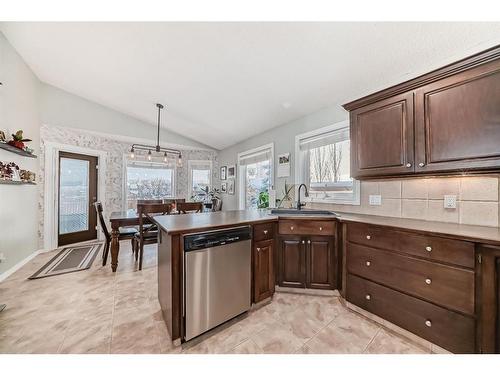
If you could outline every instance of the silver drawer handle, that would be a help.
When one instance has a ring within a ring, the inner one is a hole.
[[[406,166],[408,168],[409,168],[413,165],[411,163],[407,163]]]
[[[418,167],[423,167],[425,164],[422,162],[418,164],[420,166]]]
[[[426,284],[430,285],[432,282],[433,281],[429,278],[428,278],[425,280]]]
[[[425,324],[427,327],[431,327],[432,326],[432,322],[429,320],[427,320],[426,319]]]
[[[371,264],[371,262],[370,261],[366,261],[366,265],[368,268]]]
[[[305,240],[302,240],[302,244],[305,244]]]
[[[431,252],[432,251],[432,247],[430,246],[426,246],[426,248],[425,248],[427,252]]]
[[[261,248],[257,248],[257,251],[260,252]]]
[[[306,242],[309,244],[312,242],[309,240]]]
[[[266,234],[268,233],[268,230],[264,230],[263,233]]]
[[[321,232],[323,228],[321,227],[319,227],[319,229]]]
[[[293,232],[294,228],[293,225],[292,227],[291,225],[290,230],[292,230]]]
[[[369,236],[368,234],[366,237],[367,240],[370,240],[371,238],[370,234]]]
[[[369,294],[368,293],[365,297],[366,300],[371,300],[371,295]]]

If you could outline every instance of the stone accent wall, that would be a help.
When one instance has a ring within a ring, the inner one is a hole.
[[[44,190],[45,170],[45,142],[51,142],[87,148],[107,152],[106,165],[105,198],[103,203],[105,214],[123,209],[123,169],[124,155],[127,155],[131,147],[131,143],[122,142],[105,135],[98,135],[75,129],[43,125],[41,131],[40,171],[37,177],[40,188],[39,201],[39,237],[40,245],[43,245]],[[212,160],[213,170],[212,180],[215,187],[219,187],[217,151],[182,149],[183,166],[176,169],[176,196],[182,198],[187,197],[188,185],[188,160]]]

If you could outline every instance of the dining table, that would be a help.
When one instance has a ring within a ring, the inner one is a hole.
[[[119,229],[122,227],[130,227],[139,226],[139,216],[137,210],[133,209],[127,209],[129,210],[116,211],[112,212],[109,219],[111,226],[111,244],[110,248],[111,256],[111,267],[113,272],[117,272],[116,271],[118,264],[118,257],[120,248],[119,239]],[[209,212],[211,209],[204,208],[203,212]],[[143,221],[147,222],[148,220],[145,216]],[[176,211],[172,211],[171,214],[176,214]]]

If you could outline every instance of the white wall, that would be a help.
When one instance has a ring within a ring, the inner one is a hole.
[[[83,98],[42,82],[41,87],[41,100],[40,104],[41,118],[42,123],[49,126],[68,127],[108,134],[136,138],[156,139],[156,125],[149,124],[122,113]],[[176,146],[182,145],[199,149],[202,148],[211,149],[210,147],[179,134],[162,128],[160,136],[162,143],[167,143]],[[150,110],[156,114],[156,108],[152,103]]]
[[[277,196],[281,198],[285,182],[290,183],[294,183],[294,169],[295,157],[294,152],[296,135],[338,122],[346,120],[348,116],[347,112],[339,106],[335,106],[321,110],[265,132],[219,152],[219,165],[222,166],[236,164],[238,153],[244,151],[273,142],[274,142],[274,167],[276,176],[278,155],[282,153],[290,152],[291,156],[291,177],[279,178],[275,177],[274,186],[277,190]],[[238,184],[235,183],[235,195],[223,194],[223,206],[224,210],[238,209]]]
[[[32,72],[0,32],[0,80],[3,84],[0,88],[0,128],[9,137],[12,132],[22,129],[25,137],[34,140],[28,144],[35,149],[35,154],[39,155],[40,125],[39,106],[40,84],[38,79]],[[4,272],[31,254],[38,249],[38,237],[37,233],[38,225],[38,186],[24,185],[0,185],[0,253],[4,254],[7,260],[0,262],[0,275]],[[14,162],[19,165],[21,169],[28,169],[38,174],[39,160],[35,159],[22,157],[0,149],[0,159],[4,162]]]

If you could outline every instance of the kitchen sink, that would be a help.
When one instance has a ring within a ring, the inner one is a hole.
[[[321,215],[332,216],[336,216],[338,215],[334,212],[325,210],[303,209],[272,209],[270,214],[279,215]]]

